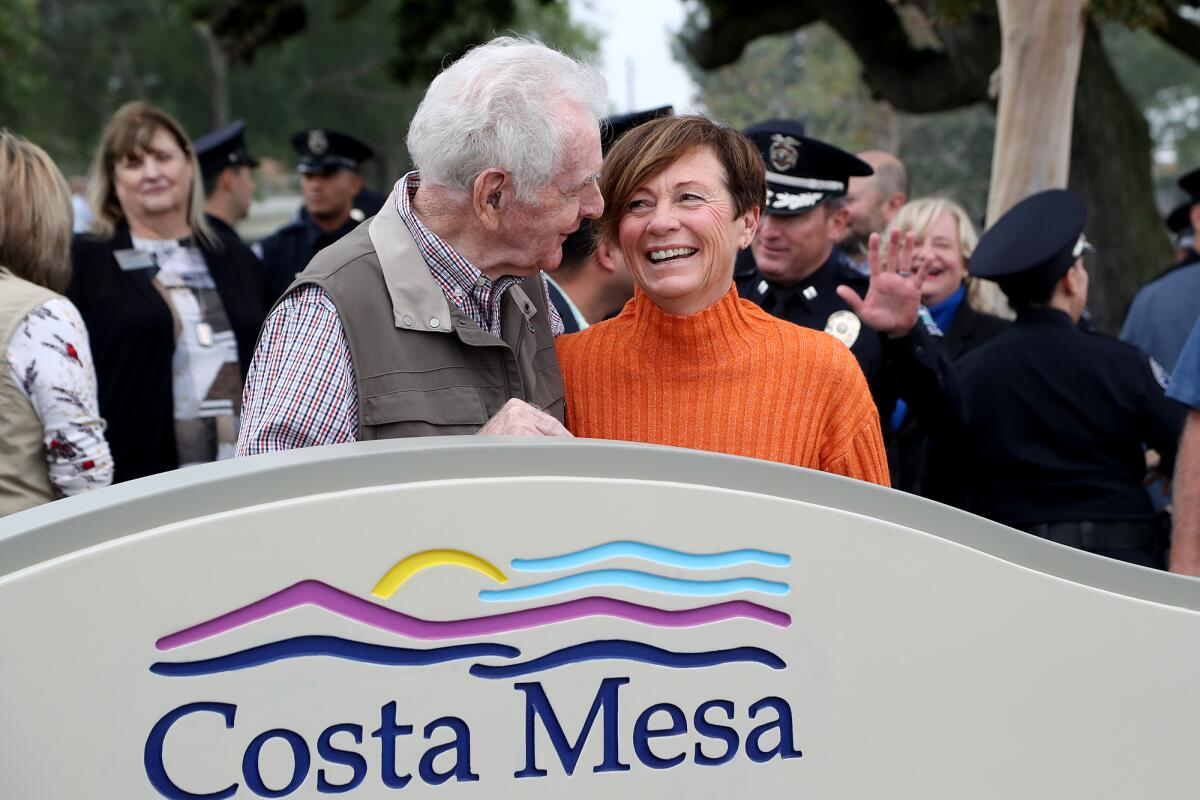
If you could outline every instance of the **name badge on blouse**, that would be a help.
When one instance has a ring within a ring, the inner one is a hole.
[[[213,330],[210,324],[206,322],[200,322],[196,324],[196,331],[198,343],[203,347],[208,347],[212,345],[214,339],[213,334]]]
[[[114,256],[120,268],[124,271],[134,271],[146,269],[152,269],[151,277],[158,271],[157,262],[153,254],[134,249],[115,250]]]

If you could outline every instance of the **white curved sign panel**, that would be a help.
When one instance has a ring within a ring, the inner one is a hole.
[[[16,567],[0,578],[0,795],[7,797],[657,797],[667,793],[717,798],[753,791],[800,797],[1193,797],[1200,617],[1194,583],[1069,552],[958,512],[843,479],[738,459],[618,445],[535,446],[431,441],[329,449],[209,467],[117,488],[118,496],[15,516],[0,526],[0,563]],[[737,484],[743,475],[808,486],[786,496]],[[939,531],[956,526],[976,534],[951,537],[913,527],[924,513]],[[889,504],[901,505],[910,525],[883,518]],[[422,461],[459,460],[459,469],[422,469]],[[412,473],[389,476],[377,466],[393,462]],[[80,533],[93,517],[104,533]]]

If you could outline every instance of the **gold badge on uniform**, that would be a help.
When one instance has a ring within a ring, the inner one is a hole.
[[[830,315],[825,328],[825,332],[835,337],[849,348],[855,343],[860,333],[862,325],[861,321],[853,312],[846,310],[840,310]]]
[[[324,154],[328,148],[328,139],[323,129],[311,129],[308,134],[307,143],[308,149],[315,155],[319,156]]]

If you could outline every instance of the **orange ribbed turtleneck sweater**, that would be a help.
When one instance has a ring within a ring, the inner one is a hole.
[[[832,336],[778,319],[738,296],[733,286],[715,305],[690,316],[672,316],[658,307],[640,289],[617,317],[557,340],[557,352],[566,387],[568,428],[577,436],[676,446],[772,460],[890,485],[878,415],[862,371],[850,351]]]

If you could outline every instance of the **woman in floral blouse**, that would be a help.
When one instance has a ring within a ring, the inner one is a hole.
[[[85,328],[77,308],[59,293],[69,282],[72,207],[69,190],[60,172],[42,149],[7,130],[0,130],[0,517],[64,496],[108,485],[112,480],[113,466],[98,409],[95,372]]]

